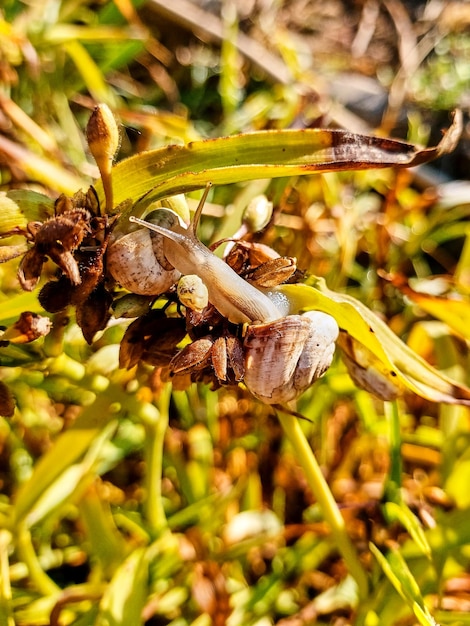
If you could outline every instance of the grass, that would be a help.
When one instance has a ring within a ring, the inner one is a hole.
[[[304,420],[260,404],[245,390],[194,384],[181,389],[167,383],[163,372],[142,362],[130,371],[119,368],[119,346],[129,321],[114,320],[88,345],[70,310],[52,315],[53,332],[30,343],[1,342],[0,405],[8,408],[12,393],[17,405],[12,415],[0,418],[0,623],[7,625],[248,625],[353,624],[358,625],[461,624],[469,623],[468,406],[431,400],[408,391],[389,402],[355,385],[338,351],[331,369],[295,403]],[[327,123],[328,93],[317,68],[305,67],[305,39],[287,29],[276,31],[277,44],[294,79],[273,86],[261,71],[242,65],[233,40],[221,46],[204,44],[178,21],[165,27],[148,6],[139,12],[129,3],[41,2],[29,7],[12,0],[4,6],[0,47],[3,78],[0,105],[6,123],[0,139],[3,215],[20,225],[54,211],[51,197],[84,189],[99,175],[85,148],[85,125],[95,101],[106,102],[126,126],[118,159],[149,149],[242,131],[287,127],[302,118]],[[198,234],[206,243],[233,234],[250,199],[263,192],[275,203],[276,223],[263,232],[262,240],[283,255],[296,256],[311,285],[319,276],[342,298],[354,297],[377,315],[418,354],[462,385],[468,385],[468,195],[458,196],[450,185],[422,187],[415,171],[385,169],[266,179],[215,186]],[[467,86],[459,63],[449,93],[443,93],[449,50],[468,48],[467,34],[450,32],[418,73],[404,102],[449,107],[460,100]],[[8,333],[22,311],[43,312],[35,292],[22,293],[16,278],[18,259],[0,265],[1,323]],[[227,9],[218,25],[232,35],[247,25]],[[410,135],[425,136],[428,111],[410,117]],[[259,10],[257,28],[272,24],[274,9]],[[439,98],[431,103],[429,83],[439,85]],[[315,76],[317,93],[303,90]],[[2,243],[23,243],[23,238],[9,238]],[[346,312],[350,300],[338,302]],[[47,263],[46,278],[55,270]],[[332,72],[333,57],[324,72]]]

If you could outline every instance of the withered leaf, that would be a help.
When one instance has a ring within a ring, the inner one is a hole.
[[[173,145],[139,154],[117,164],[113,169],[114,180],[120,180],[114,191],[116,204],[129,197],[136,200],[146,194],[146,202],[151,203],[161,198],[198,188],[204,188],[208,180],[217,185],[264,178],[306,175],[316,172],[340,171],[390,167],[409,167],[428,162],[452,151],[457,144],[463,128],[463,117],[461,111],[455,111],[453,123],[437,146],[423,149],[402,141],[358,134],[343,130],[317,129],[257,131],[213,139],[190,142],[186,145]],[[102,182],[98,181],[96,188],[98,196],[102,197]]]

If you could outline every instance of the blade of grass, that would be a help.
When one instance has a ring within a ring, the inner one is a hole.
[[[436,623],[425,603],[420,591],[418,583],[410,571],[406,562],[398,549],[390,549],[385,557],[374,544],[370,544],[370,548],[380,565],[385,574],[396,590],[407,603],[413,611],[421,626],[436,626]]]
[[[5,530],[1,530],[0,533],[0,626],[15,626],[12,607],[12,600],[9,570],[9,560],[8,556],[11,542],[11,533]]]
[[[158,402],[158,412],[153,419],[148,419],[143,422],[146,434],[145,447],[145,456],[146,464],[145,483],[146,497],[144,503],[144,514],[151,532],[158,536],[167,528],[168,524],[163,504],[162,489],[163,457],[164,440],[169,420],[169,405],[171,397],[171,385],[167,384],[162,390]]]
[[[298,419],[287,413],[279,411],[278,416],[286,435],[290,442],[298,461],[303,468],[308,484],[319,504],[325,519],[329,525],[338,549],[344,560],[351,575],[355,580],[357,585],[359,598],[364,599],[368,596],[369,588],[368,578],[355,549],[347,533],[344,520],[318,464],[314,454],[302,430]]]

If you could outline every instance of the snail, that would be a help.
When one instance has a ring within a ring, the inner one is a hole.
[[[253,395],[267,404],[281,404],[297,398],[325,373],[331,364],[335,350],[335,342],[339,333],[338,325],[332,316],[319,311],[309,311],[301,315],[289,315],[274,322],[248,326],[244,340],[245,368],[244,383]]]
[[[164,237],[162,248],[164,256],[171,266],[177,269],[182,274],[195,274],[201,278],[208,290],[209,300],[218,311],[231,322],[236,324],[273,321],[283,316],[284,312],[279,305],[281,298],[276,304],[264,293],[240,277],[230,268],[226,262],[215,255],[203,244],[199,240],[196,233],[197,227],[209,189],[207,187],[189,227],[185,227],[181,222],[177,214],[165,209],[160,209],[174,216],[173,223],[170,229],[158,224],[148,222],[133,216],[129,217],[130,221],[144,226]]]
[[[339,331],[338,325],[332,316],[318,311],[287,315],[289,303],[284,295],[274,290],[262,290],[242,278],[223,260],[213,254],[197,237],[196,230],[208,189],[207,187],[192,222],[187,228],[173,212],[169,229],[160,223],[151,223],[133,216],[128,219],[162,236],[163,263],[167,262],[183,275],[197,275],[207,288],[209,302],[226,318],[234,324],[247,324],[243,341],[244,383],[253,395],[268,404],[279,404],[295,399],[317,380],[331,364]]]

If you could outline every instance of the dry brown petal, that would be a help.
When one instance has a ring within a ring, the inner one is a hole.
[[[54,205],[55,215],[59,215],[73,211],[76,205],[72,199],[64,194],[61,194],[56,200]],[[79,191],[76,195],[83,192]]]
[[[224,382],[227,380],[227,368],[228,362],[226,341],[225,337],[218,337],[214,342],[211,353],[211,359],[214,372],[219,381]]]
[[[248,270],[255,268],[264,263],[270,260],[278,258],[280,255],[272,248],[264,244],[252,242],[241,241],[237,241],[227,256],[225,260],[236,273],[240,274]]]
[[[242,344],[239,338],[234,336],[228,336],[226,339],[226,344],[227,354],[232,371],[233,371],[236,383],[242,381],[245,373],[245,369],[244,356]]]
[[[198,340],[186,346],[171,360],[170,366],[173,373],[177,374],[199,367],[207,362],[214,342],[209,336]]]
[[[110,311],[110,307],[112,303],[112,296],[105,289],[102,285],[99,285],[91,295],[81,305],[76,307],[76,319],[77,323],[81,329],[84,337],[88,344],[92,344],[95,333],[105,328],[111,315]]]
[[[51,259],[63,272],[69,279],[73,285],[79,285],[81,281],[81,278],[78,265],[72,253],[68,251],[63,251],[59,252],[53,249],[49,249],[48,255]]]
[[[243,275],[245,279],[256,284],[256,286],[263,288],[270,288],[281,284],[289,279],[296,272],[296,259],[292,257],[280,257],[278,258],[269,260]]]
[[[184,320],[180,318],[165,318],[164,324],[160,325],[159,330],[157,335],[152,336],[146,344],[142,357],[143,360],[152,365],[159,366],[168,366],[171,360],[176,354],[178,350],[177,346],[182,340],[186,334]]]
[[[37,284],[45,261],[45,255],[38,252],[36,248],[32,248],[26,253],[21,262],[18,269],[18,278],[22,287],[26,291],[32,291]]]
[[[121,342],[119,360],[120,367],[129,369],[133,367],[141,360],[145,358],[150,363],[156,365],[167,365],[171,358],[175,354],[176,346],[183,338],[186,333],[184,321],[180,318],[167,318],[163,312],[158,310],[152,310],[147,314],[140,317],[129,325]]]

